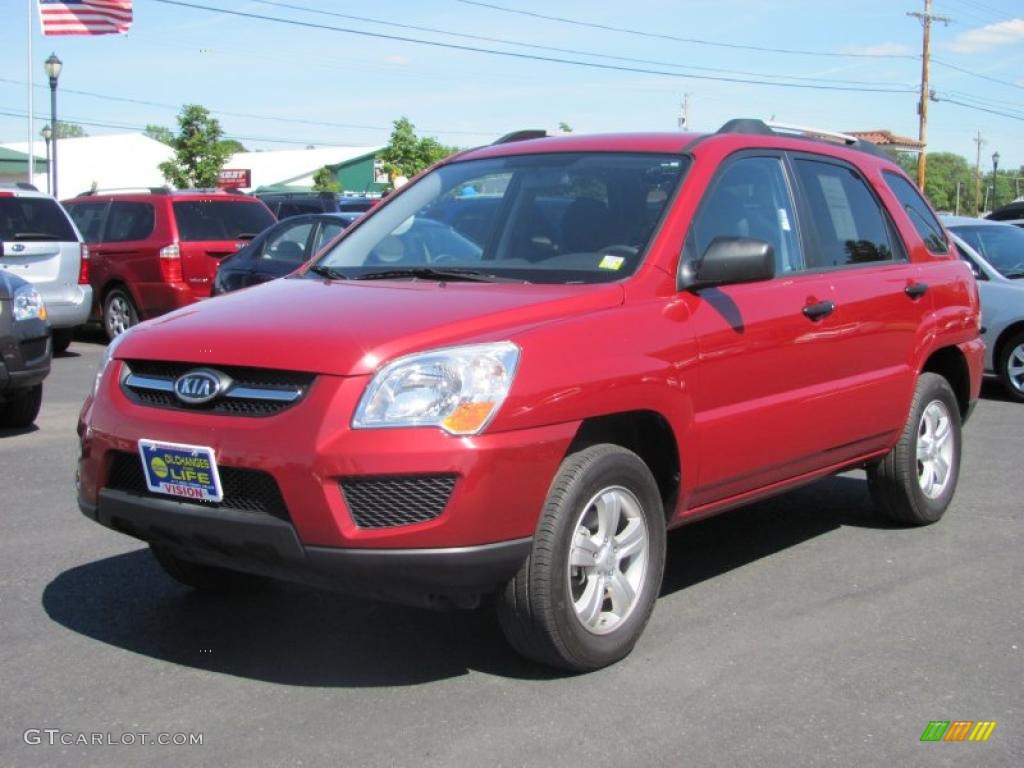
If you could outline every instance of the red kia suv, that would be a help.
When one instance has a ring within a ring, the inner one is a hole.
[[[848,137],[741,120],[707,136],[690,134],[534,137],[524,132],[442,161],[356,223],[307,267],[288,277],[144,323],[111,343],[80,417],[79,505],[88,518],[147,542],[167,573],[193,588],[239,587],[258,573],[421,605],[470,607],[495,594],[500,622],[513,646],[534,660],[572,670],[592,670],[625,657],[640,636],[656,601],[664,569],[666,530],[841,471],[863,467],[878,508],[902,525],[933,524],[948,509],[958,481],[962,425],[979,394],[983,362],[977,286],[929,207],[898,166],[875,147]]]
[[[136,191],[101,191],[84,194],[63,203],[90,247],[90,277],[95,303],[95,313],[99,315],[108,337],[112,339],[142,319],[154,317],[210,296],[220,259],[234,252],[276,220],[262,201],[240,194],[214,190],[172,191],[164,187]]]

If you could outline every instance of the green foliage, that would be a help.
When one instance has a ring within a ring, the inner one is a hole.
[[[171,130],[163,126],[148,123],[143,131],[144,135],[150,138],[161,142],[168,145],[172,145],[174,136]]]
[[[341,191],[341,186],[331,170],[328,166],[323,166],[313,174],[313,190],[320,192],[337,192]]]
[[[420,138],[416,136],[413,124],[407,118],[403,117],[393,122],[394,127],[387,146],[378,156],[392,180],[397,176],[411,177],[438,161],[457,151],[457,148],[443,145],[432,137]]]
[[[558,123],[558,130],[563,133],[572,133],[573,131],[572,127],[566,122],[563,121]]]
[[[220,143],[223,148],[226,149],[229,155],[242,152],[246,152],[247,150],[241,142],[235,139],[223,139]]]
[[[58,120],[56,123],[56,138],[61,139],[85,137],[89,135],[81,125]],[[41,137],[45,128],[49,127],[49,123],[46,123],[40,132]]]
[[[223,133],[218,121],[210,116],[209,111],[200,105],[184,105],[178,117],[179,133],[172,138],[170,145],[175,151],[175,157],[159,165],[160,170],[166,180],[176,188],[211,187],[216,185],[217,177],[227,158],[232,152],[222,139]]]

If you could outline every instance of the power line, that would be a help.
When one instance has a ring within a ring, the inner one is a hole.
[[[1024,90],[1024,86],[1013,82],[996,78],[982,74],[933,58],[932,62],[938,65],[970,76],[1017,89]]]
[[[936,100],[942,103],[947,103],[956,105],[965,108],[983,112],[1020,121],[1024,121],[1024,116],[1013,114],[998,110],[992,109],[970,104],[944,96]]]
[[[872,86],[880,83],[871,81],[812,77],[808,76],[755,72],[702,66],[698,65],[622,56],[580,49],[566,48],[538,44],[481,35],[457,32],[433,27],[418,26],[369,17],[359,16],[273,0],[252,0],[259,4],[333,17],[341,18],[392,27],[449,36],[453,37],[521,47],[528,49],[594,57],[609,60],[669,67],[685,70],[691,70],[747,76],[815,82]]]
[[[802,89],[872,93],[884,93],[903,94],[914,91],[906,88],[873,88],[805,83],[792,83],[745,79],[732,77],[690,74],[634,67],[630,67],[508,51],[502,51],[452,43],[448,43],[348,28],[227,9],[176,0],[150,0],[158,3],[201,10],[239,17],[275,22],[292,26],[330,31],[415,44],[511,58],[563,64],[612,71],[657,75],[678,78]]]
[[[849,53],[778,48],[712,41],[703,39],[682,37],[660,33],[602,24],[563,17],[547,15],[474,0],[456,0],[464,4],[561,23],[652,38],[709,46],[784,54],[831,57],[890,59],[913,59],[917,57],[907,54]]]

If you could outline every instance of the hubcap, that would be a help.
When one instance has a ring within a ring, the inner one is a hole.
[[[945,490],[950,480],[954,453],[954,433],[948,408],[942,401],[934,400],[924,409],[919,426],[916,453],[919,484],[924,495],[931,499],[938,498]]]
[[[1013,349],[1010,353],[1007,360],[1007,376],[1011,385],[1019,392],[1024,392],[1024,344],[1020,344]]]
[[[115,336],[121,334],[131,326],[131,310],[126,299],[120,296],[116,296],[109,302],[107,316],[107,323],[109,331]]]
[[[600,491],[590,499],[577,520],[569,555],[569,591],[575,614],[585,629],[595,634],[606,634],[613,631],[627,619],[638,602],[642,591],[649,558],[649,536],[641,505],[635,495],[623,487],[613,486]]]

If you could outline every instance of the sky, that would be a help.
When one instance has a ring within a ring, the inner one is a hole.
[[[49,97],[42,63],[52,51],[65,63],[59,82],[59,118],[81,123],[90,134],[117,133],[155,123],[173,128],[181,104],[198,103],[213,111],[225,132],[253,150],[333,145],[370,146],[385,145],[393,120],[406,115],[420,133],[461,148],[482,144],[512,130],[570,125],[575,132],[676,131],[685,98],[691,131],[713,131],[732,117],[757,117],[836,131],[885,129],[916,138],[923,26],[908,11],[924,12],[924,0],[863,0],[853,3],[830,0],[479,0],[361,0],[183,0],[179,2],[299,22],[294,24],[213,12],[159,0],[134,0],[134,22],[128,35],[42,37],[34,0],[0,0],[0,143],[27,140],[28,8],[32,17],[32,68],[37,119],[49,118]],[[990,171],[992,152],[1000,152],[1000,169],[1024,167],[1024,2],[1020,0],[935,0],[933,12],[950,20],[933,24],[931,86],[938,100],[929,105],[929,151],[955,152],[975,163],[977,134],[982,133],[982,168]],[[394,37],[510,53],[506,55],[428,45]]]

